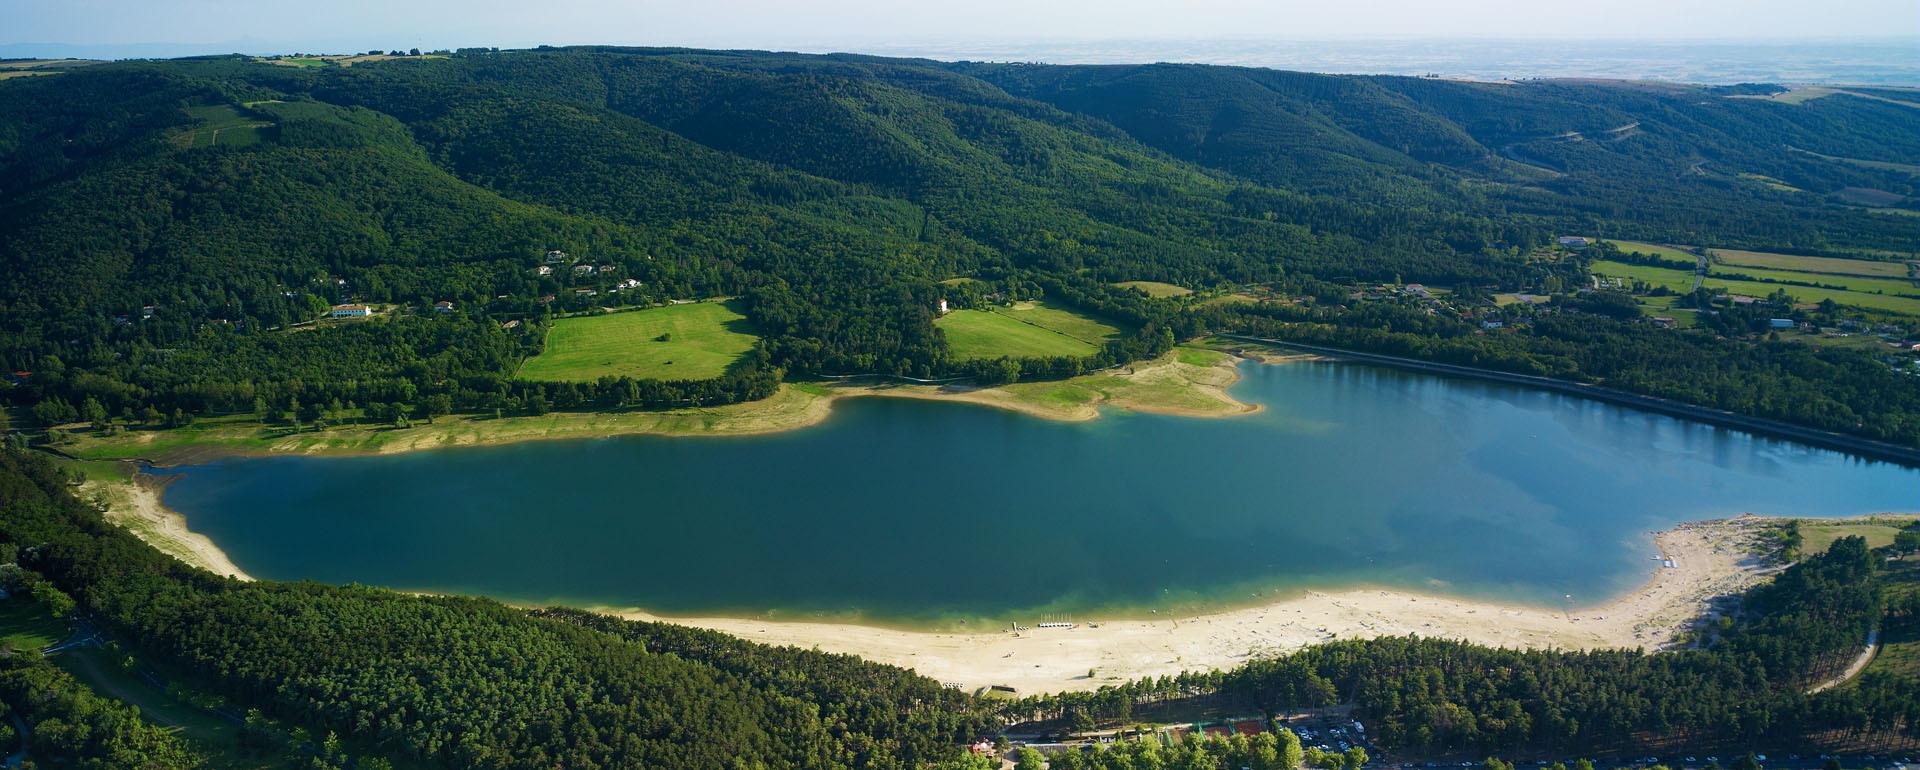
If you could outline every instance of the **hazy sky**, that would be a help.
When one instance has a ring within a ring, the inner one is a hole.
[[[61,43],[92,47],[164,43],[216,51],[348,50],[370,48],[594,43],[718,47],[856,48],[863,44],[925,40],[996,42],[1025,39],[1179,38],[1249,36],[1294,40],[1385,37],[1578,38],[1805,38],[1920,36],[1920,0],[1277,0],[818,0],[0,0],[0,54],[6,44]]]

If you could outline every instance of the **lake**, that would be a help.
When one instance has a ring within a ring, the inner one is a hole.
[[[1648,579],[1653,532],[1686,520],[1755,513],[1825,516],[1920,509],[1920,471],[1555,393],[1352,364],[1297,361],[1281,365],[1243,364],[1234,396],[1266,407],[1260,413],[1218,420],[1111,411],[1091,423],[1058,423],[973,405],[874,398],[842,400],[827,423],[795,432],[751,437],[623,437],[442,450],[390,456],[236,458],[178,469],[163,499],[255,577],[367,583],[403,589],[480,594],[516,601],[642,607],[659,613],[841,618],[905,625],[1101,616],[1263,602],[1298,590],[1374,585],[1547,605],[1599,603]]]

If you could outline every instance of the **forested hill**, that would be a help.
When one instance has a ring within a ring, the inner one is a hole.
[[[1914,110],[1863,95],[1843,94],[1793,105],[1722,94],[1725,89],[1668,84],[1567,80],[1491,84],[1390,76],[1332,76],[1249,68],[1165,64],[1136,66],[955,65],[1006,90],[1110,122],[1143,142],[1180,158],[1267,185],[1398,205],[1546,216],[1578,231],[1688,243],[1737,243],[1806,249],[1859,247],[1883,237],[1913,237],[1910,224],[1820,204],[1821,196],[1850,188],[1886,189],[1910,197],[1920,182],[1911,171],[1838,162],[1834,158],[1911,164],[1920,153]],[[1793,193],[1757,181],[1760,176],[1785,181]]]
[[[1577,233],[1886,258],[1909,254],[1920,240],[1920,218],[1897,215],[1919,199],[1920,112],[1901,102],[1842,94],[1792,104],[1685,86],[1584,82],[1482,84],[1197,66],[1055,67],[742,52],[581,48],[459,53],[313,67],[232,57],[113,63],[0,83],[0,369],[32,373],[11,401],[51,402],[44,423],[100,415],[219,413],[327,400],[387,404],[443,399],[452,409],[489,412],[544,408],[553,393],[513,377],[555,313],[734,295],[762,344],[721,380],[562,390],[560,404],[652,405],[761,398],[783,374],[1063,375],[1156,353],[1176,334],[1250,325],[1200,321],[1112,282],[1150,279],[1196,288],[1262,283],[1301,296],[1341,297],[1322,283],[1412,281],[1504,291],[1581,285],[1585,263],[1534,258],[1558,234]],[[996,363],[956,358],[933,323],[936,305],[1045,295],[1128,326],[1128,335],[1085,359]],[[392,322],[287,335],[344,301],[393,306]],[[619,278],[585,287],[538,271],[551,249]],[[1857,431],[1864,402],[1818,425]]]

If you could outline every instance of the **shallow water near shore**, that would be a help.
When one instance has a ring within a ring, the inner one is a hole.
[[[637,607],[664,614],[851,620],[903,626],[952,626],[1173,613],[1270,601],[1290,592],[1374,585],[1546,606],[1593,605],[1643,583],[1654,565],[1651,532],[1687,520],[1751,513],[1825,516],[1920,509],[1920,471],[1540,390],[1331,362],[1276,365],[1243,364],[1232,395],[1266,409],[1220,420],[1112,412],[1090,423],[1060,423],[972,405],[874,398],[843,401],[825,424],[783,434],[705,438],[640,436],[428,451],[393,456],[244,458],[178,468],[164,500],[254,577],[367,583],[411,590],[481,594],[518,602]]]

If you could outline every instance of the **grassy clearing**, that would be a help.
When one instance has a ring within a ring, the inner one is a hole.
[[[1097,346],[1120,339],[1125,334],[1119,326],[1067,308],[1041,301],[1016,303],[1010,306],[995,307],[992,311]]]
[[[1026,323],[1007,315],[985,310],[962,309],[953,311],[937,320],[935,325],[944,333],[953,356],[962,360],[999,358],[1004,356],[1023,357],[1088,356],[1098,351],[1096,346],[1045,328]]]
[[[1883,627],[1881,637],[1882,648],[1863,673],[1878,672],[1920,678],[1920,619],[1908,618],[1901,622],[1892,622]],[[1889,563],[1887,587],[1889,599],[1920,591],[1920,557],[1910,556]]]
[[[1771,189],[1790,192],[1804,192],[1804,190],[1788,184],[1780,179],[1760,174],[1743,172],[1737,175],[1742,179],[1760,183]]]
[[[1630,241],[1611,241],[1624,253],[1639,253],[1674,261],[1691,262],[1697,259],[1695,255],[1679,247],[1644,242]]]
[[[1124,281],[1113,285],[1143,290],[1151,297],[1159,298],[1183,296],[1193,293],[1191,289],[1168,283],[1149,281]]]
[[[1118,339],[1124,333],[1118,327],[1074,311],[1040,302],[1023,302],[1009,306],[980,310],[956,310],[937,320],[935,325],[943,331],[955,357],[965,360],[998,358],[1003,356],[1024,357],[1086,356],[1095,353],[1108,342]]]
[[[257,144],[261,139],[259,129],[273,126],[271,122],[263,121],[243,113],[233,106],[223,104],[190,107],[186,110],[199,124],[175,134],[169,139],[176,147],[187,149],[218,146],[246,146]]]
[[[593,316],[559,319],[548,333],[544,352],[525,361],[516,376],[525,380],[587,382],[606,376],[623,376],[637,379],[690,380],[718,377],[753,348],[756,340],[747,321],[733,302],[704,302]]]
[[[1717,262],[1730,266],[1753,267],[1780,270],[1866,277],[1905,279],[1909,274],[1908,264],[1901,262],[1802,256],[1740,250],[1714,249],[1710,251]]]
[[[0,600],[0,649],[37,650],[54,644],[69,636],[66,621],[54,618],[42,604],[24,596],[16,596],[5,600]]]
[[[1899,529],[1912,520],[1908,518],[1889,518],[1884,520],[1848,520],[1833,522],[1803,519],[1799,520],[1805,542],[1802,550],[1809,555],[1823,553],[1841,538],[1852,536],[1864,537],[1869,548],[1877,548],[1891,544]]]

